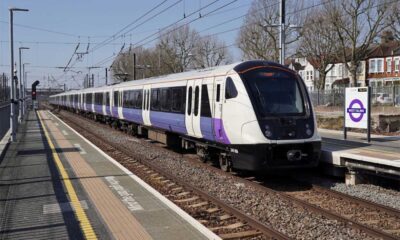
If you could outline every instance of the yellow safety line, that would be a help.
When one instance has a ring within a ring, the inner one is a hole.
[[[96,234],[95,234],[91,224],[88,219],[88,218],[81,205],[75,190],[63,165],[56,150],[52,141],[39,113],[38,111],[39,120],[42,126],[48,143],[52,151],[52,155],[61,175],[63,181],[65,186],[72,205],[74,209],[75,214],[80,224],[81,229],[86,239],[96,240],[97,238]]]

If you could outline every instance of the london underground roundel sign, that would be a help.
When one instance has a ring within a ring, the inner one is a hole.
[[[359,128],[368,129],[368,113],[369,109],[368,108],[368,87],[357,87],[355,88],[346,88],[345,97],[345,127],[355,128]]]

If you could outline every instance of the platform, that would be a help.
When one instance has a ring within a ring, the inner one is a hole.
[[[366,134],[359,133],[348,132],[347,136],[347,140],[343,140],[343,132],[323,129],[319,129],[319,132],[322,138],[322,153],[321,162],[324,163],[340,167],[345,167],[353,169],[360,169],[372,171],[379,173],[387,174],[396,176],[400,176],[400,136],[371,135],[371,142],[367,143]]]
[[[20,127],[16,142],[10,144],[0,164],[0,239],[166,239],[218,239],[218,237],[134,175],[47,111],[29,112],[27,119]]]

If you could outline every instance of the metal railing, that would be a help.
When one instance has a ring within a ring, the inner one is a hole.
[[[400,85],[393,85],[393,86],[371,87],[371,102],[373,106],[391,106],[400,107]],[[314,106],[337,107],[344,107],[345,88],[337,88],[339,89],[319,90],[309,91],[311,99]]]
[[[10,90],[7,77],[4,73],[0,75],[0,140],[3,139],[3,138],[8,131],[10,127]]]

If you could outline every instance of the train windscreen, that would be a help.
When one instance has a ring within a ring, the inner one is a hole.
[[[263,117],[282,115],[304,115],[304,102],[299,83],[298,77],[292,73],[286,71],[273,68],[260,68],[258,69],[252,70],[242,74],[241,76],[252,96],[259,113]]]

